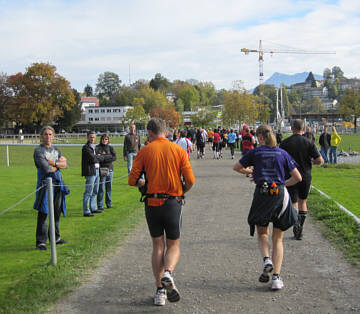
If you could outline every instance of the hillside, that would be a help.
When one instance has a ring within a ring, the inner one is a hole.
[[[305,82],[306,79],[310,72],[306,72],[293,74],[292,75],[275,72],[271,77],[264,82],[264,84],[265,84],[273,85],[279,88],[282,83],[288,86],[298,83]],[[315,74],[313,73],[316,80],[321,80],[323,79],[322,75]]]

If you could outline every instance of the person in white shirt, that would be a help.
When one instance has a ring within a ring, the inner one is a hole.
[[[176,139],[175,143],[182,147],[186,152],[189,158],[190,158],[190,154],[192,151],[192,142],[188,139],[186,137],[186,131],[182,130],[180,133],[180,137],[177,139]]]

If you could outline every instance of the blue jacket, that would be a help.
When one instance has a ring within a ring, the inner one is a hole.
[[[70,193],[70,191],[64,183],[60,170],[56,170],[55,172],[45,173],[39,167],[37,170],[37,184],[36,189],[39,189],[43,185],[44,187],[40,189],[40,190],[36,192],[36,197],[33,208],[40,211],[45,214],[48,214],[48,195],[47,191],[46,182],[47,177],[51,177],[53,185],[60,185],[60,190],[62,193],[62,211],[64,216],[66,216],[66,201],[65,199],[66,195]]]

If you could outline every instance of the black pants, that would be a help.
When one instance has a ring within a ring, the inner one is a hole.
[[[50,230],[48,229],[48,225],[47,220],[48,214],[42,213],[39,209],[38,214],[37,220],[36,237],[36,245],[43,243],[46,243],[48,236],[50,239]],[[55,189],[54,194],[54,210],[55,232],[55,236],[56,240],[60,238],[59,225],[62,206],[62,193],[59,189]]]
[[[228,143],[228,147],[229,146],[231,151],[231,155],[234,156],[234,153],[235,143]]]

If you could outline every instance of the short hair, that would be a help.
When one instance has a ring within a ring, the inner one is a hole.
[[[291,128],[296,131],[301,131],[303,129],[304,125],[304,123],[302,119],[297,119],[293,120],[291,124]]]
[[[184,130],[183,129],[180,133],[180,137],[183,137],[181,138],[186,137],[187,132]]]
[[[166,124],[164,120],[160,118],[156,117],[150,119],[147,125],[147,130],[149,130],[153,132],[153,133],[157,135],[163,133],[165,133],[166,129]]]
[[[272,147],[276,147],[277,145],[276,137],[275,136],[270,126],[266,125],[262,125],[257,128],[256,133],[257,137],[260,133],[261,134],[264,140],[266,146]]]
[[[52,134],[55,135],[55,131],[53,127],[49,126],[46,126],[42,127],[40,131],[40,135],[43,135],[45,131],[49,129],[50,130],[54,133]]]
[[[107,138],[109,141],[110,144],[110,138],[109,134],[105,133],[101,135],[100,142],[101,143],[103,139]]]
[[[94,131],[88,131],[87,133],[87,137],[88,136],[92,134],[96,134],[96,132]]]

